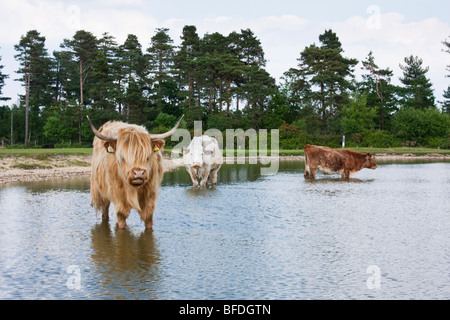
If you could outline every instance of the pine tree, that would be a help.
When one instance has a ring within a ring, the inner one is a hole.
[[[448,114],[450,114],[450,84],[447,89],[447,90],[444,91],[443,96],[446,99],[443,102],[442,107],[442,111]]]
[[[175,68],[180,86],[187,87],[184,91],[187,98],[187,106],[189,109],[195,104],[195,91],[197,85],[196,72],[196,60],[198,59],[200,52],[200,39],[197,33],[196,26],[188,25],[183,28],[181,38],[182,42],[180,47],[174,58]]]
[[[435,108],[435,99],[430,80],[426,77],[426,73],[429,71],[429,67],[422,68],[423,60],[417,57],[411,56],[404,58],[405,65],[399,65],[403,72],[403,77],[399,79],[403,83],[404,87],[401,92],[403,105],[407,108],[411,107],[422,110],[426,109]]]
[[[132,34],[129,34],[123,44],[119,46],[116,63],[114,67],[115,79],[117,87],[116,96],[119,106],[118,110],[120,115],[123,113],[126,121],[130,121],[130,114],[133,119],[140,120],[135,123],[143,123],[145,119],[143,119],[143,103],[140,101],[133,101],[139,94],[141,100],[143,100],[142,93],[144,88],[146,88],[146,83],[147,61],[142,51],[142,47],[136,35]],[[122,104],[124,104],[123,111],[122,108]]]
[[[322,120],[322,130],[325,135],[337,129],[330,128],[330,120],[338,116],[341,109],[348,102],[348,90],[353,88],[352,81],[354,77],[352,68],[357,64],[358,60],[342,57],[343,50],[338,37],[332,30],[327,30],[318,37],[322,44],[319,48],[314,44],[307,47],[302,51],[299,60],[299,69],[296,69],[300,79],[305,79],[311,84],[311,99],[318,107],[318,111]]]
[[[9,75],[4,74],[3,75],[2,70],[4,67],[3,65],[0,65],[0,101],[4,101],[9,100],[11,99],[7,97],[2,97],[2,89],[5,83],[5,79],[8,79],[9,77]],[[1,55],[0,57],[0,62],[1,60]]]
[[[80,144],[82,140],[82,124],[84,120],[85,106],[85,86],[89,75],[92,70],[94,60],[98,52],[98,42],[95,36],[91,33],[83,30],[78,30],[71,40],[67,39],[64,39],[60,47],[69,49],[74,61],[78,64],[79,90],[79,103],[78,126],[79,131],[78,138]]]
[[[163,87],[163,82],[171,80],[172,76],[173,62],[174,50],[173,41],[168,34],[169,29],[165,28],[156,28],[156,34],[151,39],[150,47],[147,49],[150,66],[150,72],[154,77],[157,83],[156,106],[158,111],[162,111],[163,93],[162,95]]]
[[[92,118],[97,120],[100,124],[109,120],[117,119],[117,114],[115,111],[115,97],[114,92],[115,86],[114,81],[116,61],[118,59],[117,55],[118,47],[114,37],[105,32],[102,37],[98,41],[98,51],[92,62],[92,70],[90,74],[90,85],[87,92],[92,101],[92,108],[94,113]]]
[[[263,49],[260,40],[254,35],[253,31],[249,29],[244,29],[239,33],[233,32],[228,36],[230,43],[231,52],[238,58],[241,63],[245,67],[242,71],[242,76],[236,77],[235,81],[236,89],[235,89],[237,101],[237,109],[239,110],[240,99],[246,100],[246,107],[251,107],[253,104],[251,93],[248,89],[251,85],[252,79],[251,75],[257,70],[258,70],[266,66],[266,62]]]
[[[45,44],[45,37],[41,36],[39,32],[35,30],[29,30],[26,35],[21,37],[19,44],[14,46],[15,50],[19,52],[15,57],[20,63],[20,68],[17,72],[24,75],[20,80],[24,82],[25,90],[25,144],[27,144],[29,139],[29,115],[32,110],[34,128],[34,132],[36,136],[42,132],[39,127],[39,107],[48,103],[49,82],[51,78],[50,73],[50,61]],[[34,108],[30,110],[30,106]]]
[[[443,102],[443,112],[450,114],[450,84],[447,89],[444,91],[443,96],[445,100]],[[446,48],[445,49],[444,51],[448,53],[450,53],[450,39],[442,42]],[[450,72],[450,65],[447,65],[447,66],[446,70]],[[450,75],[445,76],[450,78]]]
[[[147,102],[143,92],[146,91],[150,93],[151,89],[148,82],[152,81],[145,76],[148,71],[148,62],[142,51],[142,47],[136,35],[132,34],[129,34],[123,45],[120,46],[120,65],[123,72],[123,96],[125,119],[133,123],[144,124],[147,119],[146,111],[145,109]]]
[[[378,115],[377,123],[380,130],[384,130],[391,114],[396,110],[396,104],[395,93],[397,89],[395,86],[390,83],[394,72],[388,68],[384,69],[380,69],[375,63],[372,51],[370,51],[366,59],[362,63],[363,67],[361,69],[366,71],[369,73],[362,76],[363,80],[362,82],[358,84],[360,93],[367,92],[367,107],[370,109],[375,109]]]
[[[247,106],[244,110],[244,114],[247,114],[251,127],[256,129],[263,128],[264,119],[269,103],[271,97],[276,91],[275,79],[271,77],[269,73],[265,69],[252,66],[246,70],[246,74],[247,80],[243,88],[247,93]]]

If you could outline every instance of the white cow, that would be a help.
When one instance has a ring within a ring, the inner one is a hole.
[[[200,188],[206,188],[207,182],[211,182],[213,187],[217,185],[217,173],[223,162],[223,156],[216,139],[206,135],[194,137],[187,149],[183,149],[183,162],[192,180],[194,189],[198,187],[198,179],[200,179]]]

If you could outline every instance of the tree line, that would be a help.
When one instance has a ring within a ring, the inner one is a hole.
[[[381,147],[404,145],[417,145],[450,148],[450,87],[443,93],[442,110],[439,109],[427,75],[428,69],[418,56],[408,56],[399,64],[403,73],[400,87],[392,84],[393,70],[379,67],[372,52],[361,62],[364,73],[360,82],[355,79],[355,69],[359,60],[343,56],[344,51],[337,35],[331,29],[318,36],[319,42],[305,47],[300,53],[298,64],[285,72],[279,83],[266,71],[266,61],[261,42],[250,29],[223,35],[217,32],[199,36],[195,26],[185,26],[182,31],[180,45],[175,47],[167,28],[157,28],[145,51],[135,35],[129,34],[123,44],[118,44],[115,37],[106,32],[99,38],[84,30],[77,31],[72,37],[63,40],[58,51],[49,54],[45,46],[45,37],[36,30],[29,30],[14,47],[20,67],[17,71],[25,91],[16,105],[0,107],[0,139],[12,143],[37,144],[90,145],[93,136],[85,118],[86,114],[99,126],[109,120],[120,120],[143,125],[155,133],[167,130],[184,113],[183,128],[192,129],[194,120],[202,120],[204,129],[213,128],[224,130],[229,128],[280,129],[280,147],[289,149],[302,148],[305,143],[339,146],[343,134],[350,145]],[[6,76],[0,65],[0,99],[7,100],[1,92]],[[450,42],[443,41],[443,49],[450,53]]]

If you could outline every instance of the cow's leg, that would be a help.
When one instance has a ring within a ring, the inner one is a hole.
[[[209,180],[210,179],[213,186],[216,186],[217,184],[217,177],[218,169],[214,169],[210,172],[209,176]]]
[[[150,200],[147,204],[145,208],[141,211],[139,213],[142,221],[143,219],[145,226],[145,228],[151,230],[153,226],[153,216],[155,205],[155,201]]]
[[[109,212],[110,202],[108,201],[109,202],[105,203],[102,209],[102,220],[109,220]]]
[[[118,211],[116,212],[117,216],[118,226],[121,230],[122,229],[126,227],[126,220],[129,214],[129,210],[128,212],[124,212]]]
[[[344,170],[343,175],[342,173],[342,178],[347,179],[349,179],[350,175],[350,171],[348,170]]]
[[[310,168],[307,154],[306,153],[305,151],[305,166],[304,177],[305,179],[309,179],[311,175],[310,172]]]
[[[317,168],[310,168],[312,167],[308,164],[306,164],[305,167],[304,178],[307,179],[315,179],[315,175]]]
[[[309,166],[305,166],[304,177],[306,179],[307,179],[311,178],[311,174],[310,171]]]
[[[102,213],[102,220],[108,220],[109,218],[109,211],[110,201],[102,196],[100,192],[95,191],[96,187],[93,186],[91,189],[91,195],[92,199],[91,204],[96,210],[97,211],[101,211]]]
[[[206,188],[206,184],[208,179],[209,173],[207,170],[204,170],[201,175],[200,189],[201,188]]]
[[[148,215],[146,219],[144,220],[145,228],[151,230],[153,227],[153,211],[152,213]]]
[[[188,171],[193,184],[193,188],[197,188],[198,187],[198,183],[196,175],[196,172],[192,169]]]
[[[314,177],[314,176],[311,172],[311,170],[307,155],[305,153],[305,165],[304,178],[307,179],[313,179]]]

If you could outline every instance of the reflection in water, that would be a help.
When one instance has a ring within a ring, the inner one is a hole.
[[[256,181],[261,175],[261,165],[259,164],[249,165],[251,164],[223,164],[220,169],[218,173],[218,185],[223,184],[233,184],[251,181]],[[193,184],[185,168],[184,167],[164,174],[164,178],[162,184],[164,186],[175,185],[189,186]],[[300,163],[296,164],[300,166]]]
[[[43,192],[47,192],[51,190],[56,191],[63,191],[61,190],[69,191],[73,190],[74,191],[90,191],[90,182],[89,178],[85,177],[81,177],[82,178],[61,179],[37,181],[24,183],[19,183],[11,184],[11,186],[15,186],[15,185],[24,187],[31,192],[35,192],[38,193]]]
[[[160,280],[159,269],[160,257],[153,231],[145,230],[138,235],[133,234],[128,228],[122,229],[116,228],[112,232],[109,222],[103,221],[92,228],[92,252],[91,256],[101,288],[102,296],[118,299],[128,299],[138,298],[141,293],[145,295],[147,299],[158,299],[158,283]],[[139,288],[139,295],[136,296],[136,288]]]
[[[305,184],[313,184],[311,185],[317,184],[321,184],[336,183],[340,184],[345,183],[370,183],[375,181],[375,179],[369,179],[349,178],[345,179],[340,176],[335,175],[335,178],[329,177],[330,176],[324,177],[322,177],[318,179],[305,179]]]
[[[259,165],[222,165],[216,189],[193,189],[185,167],[165,174],[156,205],[154,231],[145,231],[135,210],[130,215],[126,230],[117,229],[114,213],[109,223],[103,222],[90,206],[89,179],[59,180],[0,187],[0,299],[369,299],[448,299],[450,295],[448,276],[450,237],[449,207],[450,163],[398,164],[382,164],[375,170],[362,170],[349,180],[334,176],[319,175],[315,181],[303,179],[304,163],[299,161],[281,161],[279,174],[261,176]],[[367,268],[374,265],[381,270],[381,289],[372,291],[367,286]],[[67,288],[68,266],[78,266],[81,278],[81,290]]]

